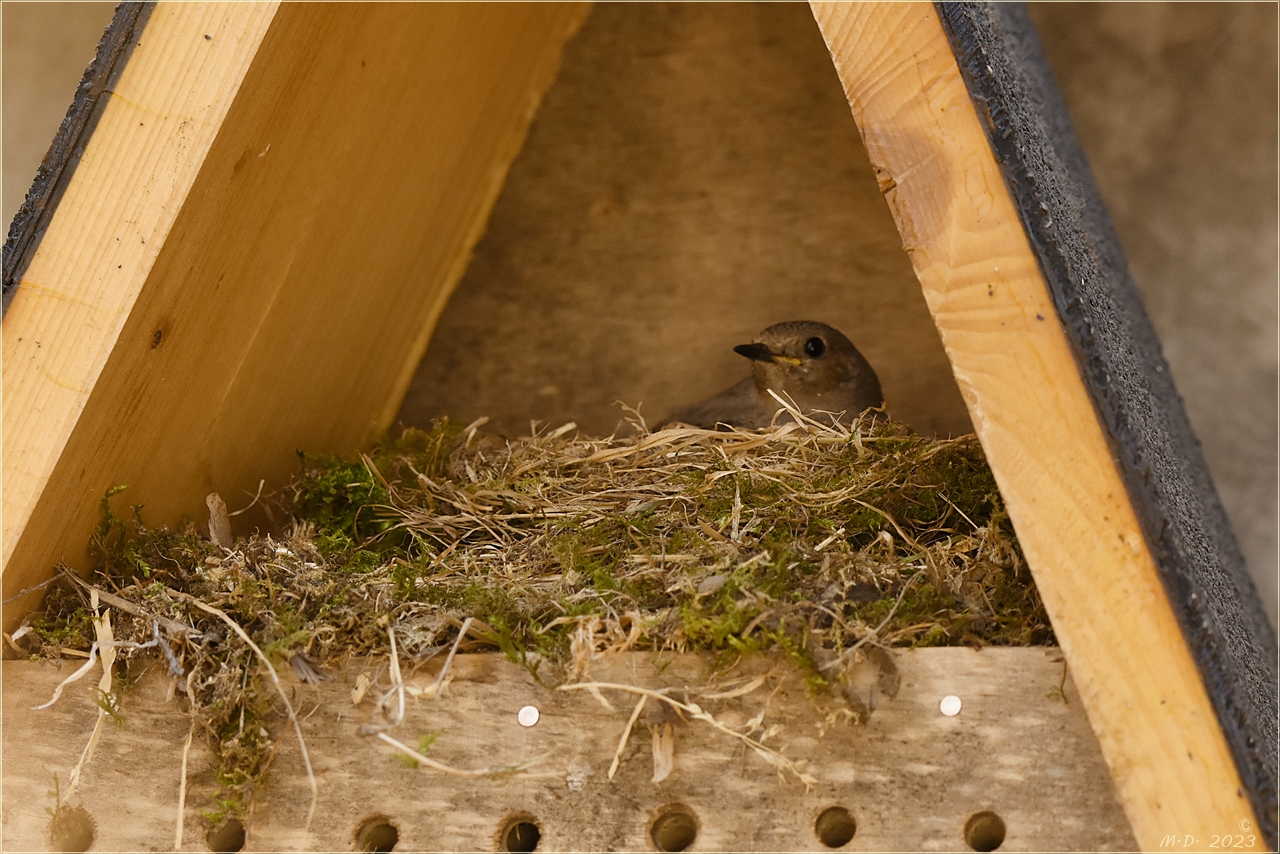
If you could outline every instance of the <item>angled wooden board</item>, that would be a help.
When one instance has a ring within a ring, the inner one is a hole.
[[[1210,477],[1208,469],[1110,219],[1075,136],[1064,104],[1042,56],[1035,29],[1023,6],[939,5],[942,21],[970,93],[985,118],[987,135],[1037,257],[1126,487],[1166,595],[1200,673],[1266,837],[1276,845],[1277,640]]]
[[[150,8],[36,249],[22,273],[3,322],[4,598],[8,599],[44,579],[59,560],[81,567],[103,492],[122,483],[155,523],[199,514],[207,493],[217,489],[234,505],[247,503],[261,478],[280,483],[290,470],[289,450],[346,450],[366,443],[390,423],[445,300],[461,274],[529,123],[586,6],[570,4],[159,4]],[[29,594],[5,606],[8,629],[38,599]]]
[[[1148,524],[1151,501],[1133,486],[1133,475],[1115,419],[1103,413],[1162,405],[1180,407],[1176,396],[1096,396],[1099,353],[1081,342],[1071,315],[1098,294],[1067,304],[1046,280],[1045,245],[1066,245],[1063,234],[1028,234],[1027,217],[987,138],[1010,108],[1009,92],[978,101],[968,87],[934,5],[813,3],[813,9],[836,63],[865,143],[944,342],[969,410],[1090,715],[1140,846],[1156,850],[1167,838],[1209,840],[1246,826],[1261,829],[1252,842],[1264,847],[1274,832],[1274,757],[1274,639],[1238,565],[1198,588],[1237,617],[1226,631],[1253,631],[1256,637],[1226,647],[1235,664],[1205,667],[1200,636],[1190,629],[1179,574],[1169,572],[1167,536]],[[1104,304],[1093,313],[1094,324],[1139,327],[1146,322],[1139,301],[1110,316]],[[1036,61],[1028,42],[990,47],[987,63]],[[1059,220],[1101,201],[1078,191],[1063,197]],[[1155,376],[1163,364],[1150,346],[1128,369]],[[951,14],[1016,14],[968,5],[944,8]],[[1225,673],[1238,681],[1227,703],[1216,679]],[[1059,104],[1031,99],[1027,111],[1061,109]],[[1165,522],[1203,536],[1176,516]],[[1248,682],[1270,683],[1269,713],[1266,693]],[[1108,235],[1091,234],[1097,252]],[[1105,210],[1078,216],[1106,220]],[[1184,458],[1180,465],[1194,470],[1196,458]]]

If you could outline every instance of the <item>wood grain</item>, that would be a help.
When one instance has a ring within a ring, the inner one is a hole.
[[[661,808],[681,803],[696,815],[699,835],[689,850],[829,851],[815,836],[815,819],[830,806],[844,806],[858,824],[851,850],[965,850],[964,823],[977,811],[1000,814],[1008,831],[1000,850],[1127,850],[1134,845],[1090,727],[1056,648],[936,648],[896,653],[902,684],[896,699],[883,698],[866,726],[853,725],[837,714],[844,702],[810,692],[788,658],[752,657],[716,677],[711,659],[693,654],[659,659],[647,653],[609,655],[592,663],[591,679],[675,691],[735,729],[763,714],[756,736],[777,725],[767,744],[799,763],[817,780],[811,791],[703,721],[664,717],[651,699],[628,740],[612,782],[606,774],[636,701],[632,695],[604,688],[612,711],[584,691],[556,691],[537,685],[525,670],[494,654],[458,655],[443,699],[408,699],[405,722],[389,733],[415,748],[420,734],[439,733],[426,756],[456,769],[475,769],[543,757],[531,770],[548,776],[492,779],[454,776],[424,767],[407,768],[361,726],[387,724],[373,706],[388,685],[386,660],[354,660],[318,689],[297,683],[292,673],[281,674],[303,717],[304,738],[318,774],[320,805],[310,834],[301,828],[312,797],[293,736],[283,715],[271,727],[281,746],[248,826],[247,850],[351,850],[356,827],[379,815],[399,830],[398,850],[493,850],[504,819],[523,813],[542,831],[538,851],[653,850],[648,827]],[[94,850],[142,850],[169,845],[174,835],[182,744],[189,726],[177,703],[166,703],[164,664],[142,658],[131,667],[122,704],[123,728],[108,727],[73,801],[98,821]],[[77,683],[49,710],[33,711],[77,663],[11,662],[4,662],[3,825],[5,847],[37,851],[47,846],[53,772],[62,780],[78,758],[98,710],[90,691]],[[211,757],[198,737],[189,766],[184,849],[205,850],[206,822],[200,816],[214,790]],[[651,727],[671,724],[674,737],[673,773],[654,785]],[[403,662],[410,685],[430,686],[440,665],[439,657],[412,674]],[[754,690],[728,699],[705,696],[767,674]],[[352,705],[351,688],[362,672],[377,681],[359,705]],[[964,705],[955,718],[941,715],[938,702],[948,694],[958,694]],[[516,712],[527,704],[541,711],[535,727],[521,727]]]
[[[151,524],[202,518],[204,495],[217,490],[234,509],[246,505],[262,477],[278,485],[297,464],[292,450],[350,451],[389,426],[443,304],[460,276],[537,106],[586,7],[570,4],[274,4],[160,4],[146,25],[4,320],[4,594],[7,598],[43,579],[59,559],[81,567],[102,494],[119,483],[130,486],[120,504],[142,504]],[[37,599],[30,595],[5,607],[4,625],[11,629]]]
[[[1158,849],[1167,836],[1199,839],[1206,848],[1212,836],[1233,833],[1255,819],[1200,677],[1163,591],[1155,566],[1048,292],[932,4],[811,4],[830,48],[868,151],[944,342],[962,392],[1088,711],[1138,842],[1146,850]]]
[[[147,36],[109,88],[108,100],[38,249],[23,275],[3,325],[3,494],[4,588],[6,597],[46,575],[51,566],[13,562],[24,533],[45,522],[32,515],[129,318],[130,310],[142,292],[275,12],[276,4],[157,5],[147,25]],[[50,555],[46,546],[40,562],[50,565],[64,551]],[[69,551],[83,552],[78,542]]]

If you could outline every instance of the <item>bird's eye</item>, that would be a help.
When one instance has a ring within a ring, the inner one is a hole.
[[[814,358],[819,358],[825,353],[826,349],[825,341],[818,337],[812,337],[805,342],[804,349],[806,354]]]

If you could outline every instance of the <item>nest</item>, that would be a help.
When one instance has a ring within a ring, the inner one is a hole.
[[[297,480],[273,500],[288,521],[276,534],[255,534],[227,549],[207,540],[196,527],[148,529],[137,514],[127,523],[112,510],[109,492],[95,544],[100,559],[89,583],[65,573],[52,587],[24,642],[35,655],[90,648],[95,639],[91,594],[112,608],[115,645],[123,658],[159,649],[220,760],[221,810],[240,812],[274,753],[265,721],[278,719],[279,700],[263,675],[269,661],[290,662],[303,680],[326,679],[325,668],[341,658],[389,653],[421,661],[441,653],[499,649],[546,685],[587,679],[593,657],[622,650],[713,651],[726,663],[751,652],[780,651],[803,666],[815,691],[835,689],[857,706],[848,674],[852,665],[887,647],[952,644],[1052,644],[1053,634],[979,445],[973,436],[942,440],[923,437],[883,418],[828,426],[806,418],[762,431],[711,431],[678,426],[650,433],[637,416],[632,437],[595,439],[576,435],[573,425],[511,441],[443,420],[427,431],[409,430],[357,460],[304,457]]]

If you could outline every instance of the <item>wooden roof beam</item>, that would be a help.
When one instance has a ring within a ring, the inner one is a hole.
[[[829,46],[874,167],[940,332],[962,392],[1108,763],[1139,845],[1154,851],[1171,835],[1202,841],[1242,832],[1260,849],[1276,843],[1276,642],[1216,496],[1119,245],[1023,6],[1012,4],[814,3],[812,9]]]

